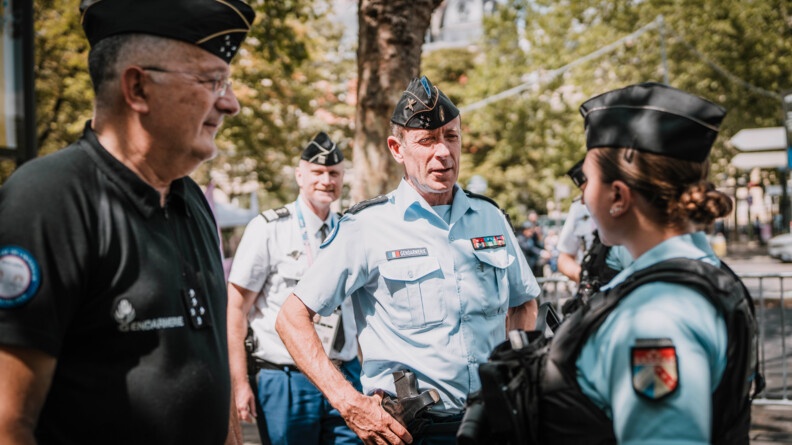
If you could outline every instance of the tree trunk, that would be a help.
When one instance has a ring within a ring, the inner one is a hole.
[[[354,177],[351,189],[351,201],[356,202],[387,192],[397,184],[401,176],[401,167],[392,160],[385,141],[390,133],[390,117],[394,107],[410,80],[420,74],[421,49],[433,10],[441,4],[443,0],[360,0],[358,14],[359,27],[357,100],[353,154]]]

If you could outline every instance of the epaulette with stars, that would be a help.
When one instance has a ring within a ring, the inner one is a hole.
[[[261,216],[269,223],[276,220],[289,216],[290,214],[289,210],[285,207],[274,209],[268,209],[261,213]]]
[[[381,204],[388,201],[388,195],[379,195],[379,196],[366,200],[360,202],[354,205],[347,210],[344,214],[356,214],[361,211],[371,206]]]
[[[474,193],[470,191],[463,189],[464,193],[470,198],[475,198],[483,200],[491,204],[501,211],[503,214],[512,231],[516,233],[513,225],[510,218],[509,214],[504,211],[504,210],[500,208],[496,201],[486,196]]]

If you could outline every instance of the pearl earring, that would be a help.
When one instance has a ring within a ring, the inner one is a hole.
[[[621,213],[622,209],[622,207],[620,206],[615,206],[609,210],[609,214],[612,216],[616,216],[617,214]]]

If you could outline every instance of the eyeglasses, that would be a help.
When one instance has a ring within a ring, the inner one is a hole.
[[[149,67],[141,67],[142,70],[170,74],[177,74],[191,76],[199,83],[209,85],[211,91],[219,97],[224,96],[231,85],[231,80],[226,76],[221,76],[210,79],[208,79],[201,75],[196,73],[163,69],[163,68],[147,66]]]

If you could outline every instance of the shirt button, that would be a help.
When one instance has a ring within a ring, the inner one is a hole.
[[[455,240],[454,236],[450,236],[449,239],[450,241],[454,241]]]
[[[413,278],[414,275],[412,271],[409,271],[408,273],[408,277],[411,278]]]
[[[470,319],[471,318],[467,315],[466,315],[462,317],[463,321],[469,321]]]

